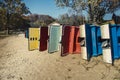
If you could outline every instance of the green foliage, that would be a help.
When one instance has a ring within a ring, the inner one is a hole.
[[[2,27],[5,26],[7,23],[7,19],[5,13],[6,15],[6,10],[2,8],[0,8],[0,29],[4,29],[6,27]]]
[[[0,13],[3,13],[1,14],[0,15],[1,19],[0,17],[0,27],[1,25],[3,29],[5,29],[12,28],[10,29],[20,28],[18,27],[23,25],[23,21],[29,22],[25,20],[23,16],[23,15],[28,14],[30,13],[29,9],[26,7],[25,3],[21,0],[0,0]]]

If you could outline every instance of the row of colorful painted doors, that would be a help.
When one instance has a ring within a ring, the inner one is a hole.
[[[63,26],[63,27],[59,25],[52,25],[48,28],[50,28],[49,31],[49,41],[48,52],[51,53],[55,52],[60,50],[61,47],[61,55],[65,55],[69,53],[74,53],[72,52],[76,53],[80,53],[80,44],[78,40],[80,38],[78,38],[80,33],[79,32],[79,27],[71,26],[73,27],[69,26]],[[61,45],[63,46],[60,46]]]
[[[39,49],[39,51],[43,51],[47,49],[47,45],[48,35],[48,27],[43,27],[39,28],[29,28],[29,36],[28,43],[28,47],[30,51],[32,50]]]
[[[38,50],[43,51],[47,49],[48,48],[48,52],[51,53],[61,50],[61,56],[64,56],[70,53],[82,53],[83,57],[82,55],[83,59],[91,60],[89,59],[93,56],[97,56],[102,54],[103,52],[103,58],[105,58],[106,62],[111,63],[112,63],[112,60],[119,58],[120,58],[120,52],[119,48],[120,44],[120,34],[119,36],[120,30],[120,26],[112,25],[108,25],[104,27],[103,25],[102,27],[91,25],[86,24],[79,27],[75,26],[62,26],[62,27],[59,25],[51,25],[48,30],[48,27],[34,28],[30,28],[29,31],[29,50],[40,49]],[[106,44],[110,44],[108,48],[104,48],[103,41],[105,41],[110,42]],[[46,43],[49,41],[49,44]],[[101,35],[102,33],[102,37],[101,39]],[[110,52],[109,53],[109,54],[106,53]],[[101,27],[101,32],[100,30]],[[49,34],[49,39],[48,37]],[[61,48],[60,46],[61,43]],[[47,46],[48,44],[48,47]],[[111,50],[108,50],[109,49]]]
[[[52,25],[54,26],[50,26],[48,30],[48,27],[34,28],[29,28],[29,37],[28,41],[29,45],[28,43],[29,49],[30,50],[40,49],[39,50],[39,51],[43,51],[47,50],[48,47],[48,52],[51,53],[59,50],[60,46],[60,44],[59,44],[61,40],[61,35],[60,37],[61,31],[61,27],[57,25]],[[49,45],[48,43],[49,40]],[[48,33],[49,30],[49,34]],[[49,35],[49,37],[47,36]]]
[[[72,26],[71,28],[71,26],[67,26],[63,27],[63,31],[62,32],[62,27],[58,25],[54,25],[50,26],[48,30],[48,27],[34,28],[29,28],[29,50],[33,50],[38,49],[41,51],[43,51],[47,49],[48,46],[48,52],[51,53],[56,52],[54,51],[59,51],[60,49],[61,48],[61,54],[61,55],[65,55],[69,53],[80,53],[80,49],[79,36],[80,32],[79,31],[79,27]],[[48,36],[49,34],[49,39],[48,40]],[[62,48],[61,46],[61,42],[62,44]],[[49,44],[46,43],[49,42]],[[49,30],[49,33],[48,32]]]
[[[57,25],[53,25],[49,27],[49,30],[48,27],[34,28],[29,28],[29,50],[40,49],[38,50],[43,51],[47,49],[48,46],[48,52],[51,53],[56,52],[54,51],[59,51],[60,49],[60,42],[61,44],[61,54],[62,56],[66,55],[70,53],[80,53],[81,48],[80,44],[81,45],[82,38],[79,38],[83,36],[80,36],[80,28],[76,26],[65,26],[61,27]],[[90,38],[85,38],[90,40],[86,40],[87,43],[91,43]],[[92,41],[97,40],[94,38],[96,38],[95,36],[91,39],[95,39]],[[49,31],[49,40],[48,39],[48,29]],[[91,37],[89,34],[87,37]],[[93,35],[96,35],[94,33],[93,31]],[[49,43],[49,44],[46,43],[49,41]],[[93,44],[93,46],[97,46],[95,45]],[[81,34],[83,34],[82,32]],[[87,42],[88,41],[90,42]]]

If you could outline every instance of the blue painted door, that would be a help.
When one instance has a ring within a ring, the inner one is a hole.
[[[102,54],[102,48],[101,44],[102,46],[101,37],[100,27],[93,25],[89,25],[91,26],[86,26],[86,43],[87,49],[88,59],[92,57],[93,56],[97,56],[101,54]]]
[[[110,25],[110,38],[111,44],[112,56],[113,61],[114,59],[118,59],[119,58],[118,49],[118,45],[117,32],[116,25]]]
[[[97,30],[96,26],[91,26],[91,41],[92,45],[88,47],[92,47],[91,52],[92,50],[92,54],[90,55],[95,56],[99,55],[97,53]]]
[[[90,25],[86,24],[85,27],[85,32],[86,36],[85,41],[86,39],[85,43],[87,50],[87,60],[91,60],[90,59],[92,55],[92,49],[91,45],[92,47],[91,38],[91,30]]]
[[[97,54],[100,55],[102,54],[102,47],[101,34],[100,27],[97,27]]]
[[[120,58],[120,25],[117,25],[117,32],[118,44],[118,52]]]

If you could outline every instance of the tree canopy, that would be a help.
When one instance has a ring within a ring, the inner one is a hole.
[[[95,22],[99,22],[98,23],[103,21],[103,16],[107,13],[112,13],[120,8],[120,0],[55,0],[57,6],[60,7],[68,7],[74,10],[75,11],[77,12],[75,13],[82,13],[83,10],[87,12],[89,15],[89,19],[91,22],[91,23]]]
[[[0,20],[0,26],[1,26],[4,28],[2,29],[13,28],[20,26],[22,26],[23,22],[24,20],[25,22],[25,17],[24,19],[23,15],[28,14],[30,13],[29,9],[28,9],[23,1],[24,0],[0,0],[0,14],[1,12],[0,17],[1,17]]]

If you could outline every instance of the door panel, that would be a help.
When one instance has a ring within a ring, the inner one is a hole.
[[[101,27],[97,28],[97,47],[98,45],[97,49],[98,51],[97,50],[98,55],[101,55],[102,53],[102,47],[101,34],[100,28]]]
[[[59,45],[60,41],[59,43],[60,37],[60,26],[51,26],[49,32],[49,45],[48,52],[51,53],[59,50]]]
[[[76,53],[80,53],[80,43],[79,39],[80,35],[80,31],[79,27],[75,27],[74,38],[74,43],[73,52]]]
[[[97,36],[96,28],[97,27],[93,26],[90,28],[91,32],[91,41],[92,45],[88,47],[92,47],[91,50],[92,51],[91,58],[93,56],[97,56],[98,55],[97,52],[97,38],[96,40]]]
[[[47,43],[48,39],[48,27],[41,27],[40,36],[40,44],[39,51],[43,51],[47,50],[48,41]]]
[[[87,53],[87,60],[91,60],[90,59],[92,56],[92,46],[91,48],[92,44],[91,41],[92,43],[91,39],[92,41],[91,30],[90,25],[86,24],[85,28],[86,32],[85,30],[86,34],[86,39],[85,43],[86,41]]]
[[[110,26],[110,37],[111,45],[112,57],[114,62],[114,59],[118,59],[119,58],[118,49],[118,43],[117,43],[118,41],[117,36],[116,25],[112,25],[114,26]]]
[[[65,26],[64,28],[63,26],[63,31],[62,42],[62,46],[61,50],[62,48],[61,52],[61,56],[64,56],[68,54],[69,53],[73,53],[74,39],[74,27],[69,26]]]
[[[29,41],[28,39],[29,45],[29,50],[34,50],[39,48],[39,34],[40,28],[29,28]]]

